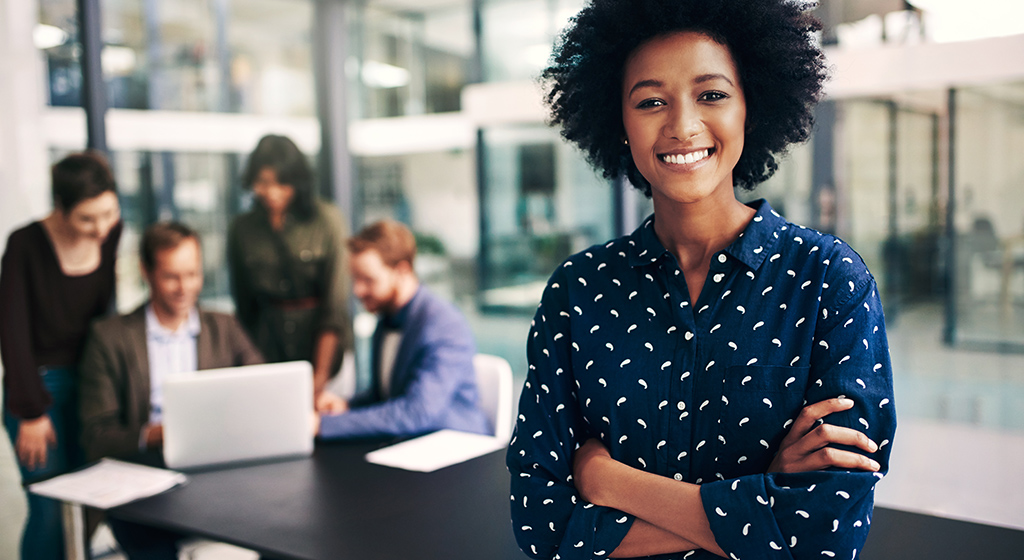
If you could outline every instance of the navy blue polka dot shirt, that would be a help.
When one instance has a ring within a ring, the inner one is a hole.
[[[573,451],[591,436],[601,439],[613,458],[638,469],[701,485],[701,497],[716,541],[731,558],[745,560],[759,558],[856,558],[870,525],[874,485],[885,473],[896,423],[887,340],[875,281],[860,257],[839,239],[786,222],[764,200],[753,203],[757,215],[729,248],[715,254],[698,302],[691,302],[681,269],[655,235],[652,216],[632,234],[572,256],[551,276],[532,324],[528,342],[529,373],[520,399],[518,422],[506,457],[511,476],[511,511],[517,542],[532,558],[605,559],[620,543],[635,518],[620,511],[587,503],[577,494],[571,478]],[[795,417],[805,405],[841,395],[856,401],[853,409],[828,416],[826,422],[860,430],[881,446],[871,457],[882,465],[878,473],[834,469],[796,474],[765,473]],[[718,558],[700,549],[662,558]]]

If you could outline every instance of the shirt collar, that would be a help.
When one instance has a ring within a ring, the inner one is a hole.
[[[193,308],[185,322],[177,331],[172,331],[163,326],[159,321],[150,303],[145,306],[147,337],[165,341],[187,336],[192,337],[196,337],[200,334],[201,326],[197,309]]]
[[[770,249],[778,238],[778,231],[787,226],[785,220],[771,208],[770,204],[764,198],[747,204],[756,211],[755,215],[738,238],[723,251],[755,271],[770,253]],[[664,258],[671,257],[671,253],[662,245],[654,230],[654,214],[627,238],[629,244],[628,257],[630,266],[634,267],[645,266],[657,263]]]
[[[393,314],[383,314],[380,318],[381,325],[389,329],[402,329],[407,321],[413,302],[420,296],[423,287],[420,285],[412,298],[402,307]]]

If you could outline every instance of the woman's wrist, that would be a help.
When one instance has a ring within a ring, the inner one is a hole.
[[[616,508],[617,500],[616,492],[622,487],[629,473],[630,467],[612,458],[605,448],[596,440],[592,440],[578,450],[583,453],[579,457],[575,472],[577,488],[583,498],[594,505]]]

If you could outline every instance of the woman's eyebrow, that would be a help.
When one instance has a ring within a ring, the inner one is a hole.
[[[636,90],[646,87],[661,87],[664,85],[661,81],[653,79],[646,79],[638,82],[630,89],[629,93],[630,97]]]
[[[725,81],[733,87],[737,86],[729,77],[724,74],[718,73],[709,73],[698,76],[694,79],[694,84],[700,84],[718,79]],[[646,87],[663,87],[664,83],[659,80],[653,79],[647,79],[639,81],[633,85],[628,94],[630,96],[639,89]]]
[[[718,79],[724,80],[732,86],[736,87],[735,83],[727,76],[723,74],[717,73],[711,73],[705,74],[699,76],[694,79],[694,83],[699,84]]]

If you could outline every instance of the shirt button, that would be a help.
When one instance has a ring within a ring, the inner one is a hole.
[[[689,341],[690,340],[694,337],[694,335],[691,331],[687,331],[684,335],[685,340]]]
[[[680,473],[676,473],[673,478],[677,481],[682,481],[683,479],[682,475]]]
[[[677,404],[677,409],[681,411],[685,409],[685,405],[686,406],[684,401],[679,401]]]
[[[726,255],[724,253],[719,255],[718,259],[720,263],[726,263],[727,259]]]

